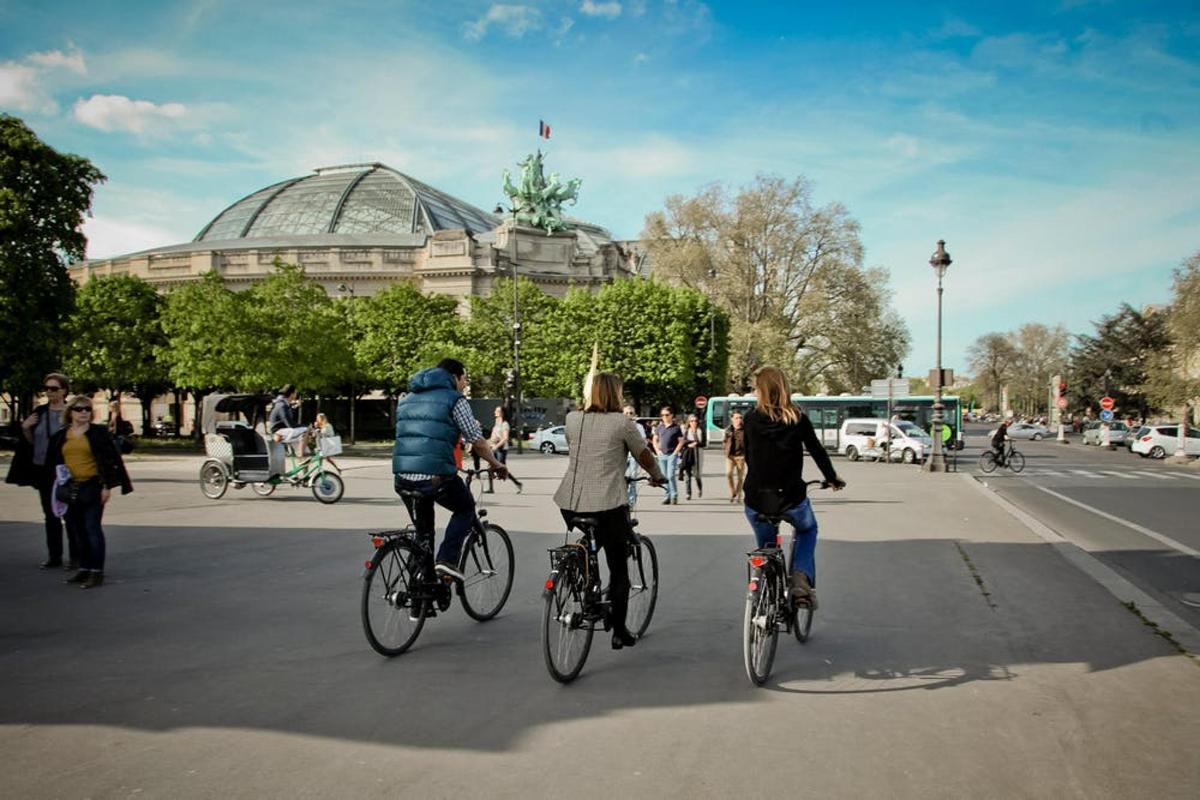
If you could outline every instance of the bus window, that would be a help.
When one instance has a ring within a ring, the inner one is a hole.
[[[711,400],[709,404],[711,411],[711,422],[712,426],[722,429],[726,428],[729,424],[726,418],[727,414],[727,401],[723,400]]]

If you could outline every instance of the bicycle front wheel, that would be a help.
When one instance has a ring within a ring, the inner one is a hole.
[[[626,628],[638,638],[643,636],[648,628],[656,606],[658,590],[659,566],[655,547],[650,539],[640,534],[636,534],[636,543],[630,549],[628,560],[628,571],[630,584]]]
[[[1008,467],[1015,473],[1019,473],[1024,470],[1026,463],[1025,458],[1019,451],[1013,451],[1010,455],[1007,461]]]
[[[593,636],[593,624],[584,619],[583,589],[584,583],[583,573],[575,559],[567,559],[561,564],[557,575],[552,575],[552,587],[546,589],[542,629],[542,641],[546,666],[552,678],[561,683],[568,683],[574,680],[581,671],[589,652]]]
[[[485,621],[494,617],[504,605],[511,590],[513,579],[513,548],[507,533],[499,526],[485,522],[481,532],[473,533],[465,546],[462,570],[465,578],[459,587],[459,593],[465,612],[477,621]]]
[[[755,686],[760,686],[767,680],[773,664],[777,643],[779,606],[773,576],[765,569],[757,580],[752,582],[746,598],[743,637],[744,662],[747,676]]]
[[[424,625],[428,609],[427,601],[423,598],[414,598],[417,577],[420,573],[418,556],[408,542],[390,542],[379,548],[368,566],[364,579],[361,608],[361,616],[365,634],[372,648],[384,656],[393,657],[405,652],[416,639]]]
[[[337,473],[321,471],[312,482],[312,491],[316,499],[324,504],[332,504],[340,500],[344,492],[344,483]]]
[[[982,472],[991,474],[997,467],[995,453],[991,451],[986,451],[980,455],[979,466]]]

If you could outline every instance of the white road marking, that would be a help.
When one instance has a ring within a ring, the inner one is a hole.
[[[1179,472],[1172,472],[1168,474],[1178,477],[1187,478],[1195,480],[1200,480],[1200,474],[1194,474]]]
[[[1125,478],[1129,477],[1129,473],[1125,472],[1121,472],[1104,470],[1099,471],[1104,474],[1121,478]]]
[[[1100,477],[1094,473],[1090,471],[1084,470],[1074,469],[1070,471],[1076,474],[1091,478]]]
[[[1034,488],[1080,508],[1141,533],[1173,549],[1190,556],[1200,558],[1200,552],[1172,538],[1137,524],[1100,510],[1066,496],[1058,492],[1035,485]]]
[[[1174,480],[1172,476],[1160,473],[1156,473],[1144,470],[1138,470],[1134,473],[1141,475],[1167,480]]]

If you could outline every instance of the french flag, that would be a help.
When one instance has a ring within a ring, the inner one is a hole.
[[[551,138],[551,126],[543,121],[539,119],[539,137],[547,140]]]

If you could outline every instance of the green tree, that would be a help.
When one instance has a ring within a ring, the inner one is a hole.
[[[121,275],[93,279],[82,285],[76,293],[75,309],[66,326],[71,341],[64,362],[67,371],[80,386],[103,388],[112,393],[131,392],[142,401],[143,429],[148,428],[151,400],[171,387],[165,365],[155,356],[167,342],[159,321],[163,301],[153,286],[138,277]]]
[[[776,176],[761,176],[733,196],[722,186],[710,186],[694,197],[669,196],[663,210],[648,215],[643,236],[656,275],[674,284],[695,289],[714,299],[728,314],[732,324],[729,362],[730,382],[735,388],[748,389],[754,368],[768,362],[779,366],[791,375],[797,384],[816,388],[828,383],[854,383],[862,376],[879,377],[891,369],[908,349],[908,335],[900,318],[888,310],[888,295],[877,287],[879,274],[865,272],[858,224],[841,204],[813,205],[811,186],[803,176],[790,182]],[[853,327],[837,331],[813,325],[817,317],[834,317]],[[858,312],[854,303],[863,299],[876,313]],[[843,347],[831,340],[841,335],[850,346]]]
[[[240,310],[252,339],[252,357],[244,362],[238,376],[239,388],[250,390],[273,390],[292,382],[299,390],[322,392],[331,390],[355,372],[348,334],[343,325],[343,317],[320,284],[306,277],[303,267],[284,263],[276,258],[273,272],[267,279],[256,284],[239,298]]]
[[[464,342],[477,354],[470,357],[475,365],[472,372],[473,393],[477,396],[503,397],[506,393],[505,373],[513,367],[513,281],[508,278],[497,278],[488,296],[471,295],[469,317],[464,327]],[[517,280],[520,323],[522,393],[526,396],[538,396],[536,392],[548,384],[552,369],[544,365],[551,363],[550,355],[559,344],[546,337],[546,323],[556,312],[561,301],[545,293],[526,277]]]
[[[175,385],[199,393],[205,393],[212,390],[236,388],[247,363],[253,358],[252,338],[245,322],[240,297],[226,287],[222,277],[214,270],[204,274],[198,282],[185,284],[172,290],[165,298],[160,323],[166,338],[158,353]]]
[[[1165,408],[1190,408],[1194,419],[1200,406],[1200,251],[1184,261],[1174,274],[1172,301],[1167,310],[1166,325],[1171,344],[1151,358],[1147,376],[1148,380],[1147,392],[1152,402]],[[1194,427],[1195,419],[1189,420],[1186,412],[1182,418]]]
[[[371,383],[392,395],[406,391],[410,377],[420,369],[437,363],[427,345],[457,345],[463,342],[462,322],[456,311],[457,299],[445,295],[423,294],[411,282],[400,282],[371,297],[357,302],[352,348],[358,367]]]
[[[1160,407],[1147,390],[1151,366],[1169,349],[1170,341],[1166,313],[1152,309],[1141,312],[1124,302],[1115,314],[1102,317],[1095,325],[1095,335],[1078,335],[1072,353],[1072,393],[1085,406],[1098,408],[1100,399],[1106,394],[1114,399],[1117,413],[1146,417]]]
[[[58,368],[65,331],[64,323],[72,308],[72,287],[66,266],[85,258],[86,241],[81,229],[85,214],[91,209],[94,187],[106,177],[85,158],[56,151],[40,140],[20,119],[0,113],[0,331],[0,391],[26,395],[44,373]]]
[[[1048,411],[1050,381],[1055,374],[1064,373],[1069,353],[1070,335],[1062,325],[1049,326],[1039,323],[1029,323],[1020,327],[1012,337],[1017,350],[1017,355],[1012,382],[1013,405],[1031,413]]]

